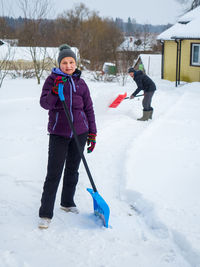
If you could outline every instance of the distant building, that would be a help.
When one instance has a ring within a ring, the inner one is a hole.
[[[153,76],[157,76],[161,77],[161,54],[140,54],[135,62],[133,66],[136,70],[141,70],[148,75]]]
[[[122,73],[127,73],[127,70],[130,65],[132,65],[135,60],[136,60],[140,53],[152,53],[152,44],[151,39],[150,37],[145,39],[141,36],[138,36],[137,38],[133,36],[126,36],[121,44],[117,49],[117,72]]]
[[[146,51],[151,51],[152,49],[152,42],[151,44],[150,39],[148,40],[144,40],[144,37],[136,38],[133,36],[126,36],[123,42],[117,49],[118,52],[129,51],[129,52],[133,51],[137,52]]]
[[[162,44],[162,78],[165,79],[176,82],[176,87],[181,81],[192,82],[196,81],[200,82],[200,18],[200,6],[180,17],[177,23],[159,35],[158,38]]]
[[[3,39],[0,41],[4,41],[2,42],[9,44],[11,46],[17,46],[18,44],[18,39]]]
[[[108,62],[105,62],[103,65],[102,71],[104,75],[105,74],[112,75],[116,75],[116,64]]]

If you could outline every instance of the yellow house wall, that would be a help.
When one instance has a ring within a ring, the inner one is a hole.
[[[176,56],[177,46],[175,42],[173,41],[165,41],[164,46],[164,79],[172,81],[175,81],[176,79]]]
[[[191,49],[191,43],[200,43],[200,40],[183,40],[181,43],[181,71],[180,80],[188,82],[193,82],[195,81],[200,82],[200,66],[192,66],[190,65]]]
[[[200,82],[200,66],[191,66],[190,64],[191,50],[191,43],[200,43],[200,40],[182,40],[181,45],[181,65],[180,80],[183,81],[189,82],[193,82],[195,81]],[[164,79],[170,80],[171,81],[175,81],[176,79],[176,70],[177,50],[177,45],[175,41],[165,41],[164,56]]]

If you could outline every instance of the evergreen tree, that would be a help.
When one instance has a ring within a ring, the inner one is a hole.
[[[130,35],[134,34],[133,33],[133,25],[131,21],[131,19],[129,16],[128,21],[126,27],[126,32]]]

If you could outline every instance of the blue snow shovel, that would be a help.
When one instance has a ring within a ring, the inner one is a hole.
[[[103,221],[104,226],[108,229],[108,223],[109,219],[110,211],[109,207],[103,198],[99,194],[95,185],[91,174],[83,152],[81,150],[80,145],[77,134],[74,127],[69,111],[69,110],[65,102],[65,98],[63,92],[63,84],[59,83],[58,87],[58,91],[59,97],[63,105],[64,110],[69,124],[72,130],[77,147],[81,158],[85,168],[90,181],[91,185],[93,189],[87,188],[87,190],[91,195],[93,199],[94,214],[100,217]]]

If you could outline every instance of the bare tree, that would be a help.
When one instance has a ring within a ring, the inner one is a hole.
[[[0,17],[0,38],[3,39],[7,39],[9,35],[10,31],[10,28],[7,23],[5,17]]]
[[[8,1],[4,0],[0,0],[0,38],[3,39],[8,39],[12,34],[12,30],[10,26],[9,26],[7,21],[6,19],[6,15],[8,12],[9,9],[9,14],[11,14],[11,9]]]
[[[14,51],[10,45],[6,44],[0,46],[0,89],[2,85],[4,80],[8,74],[8,73],[10,69],[11,63],[14,57]]]
[[[32,58],[33,64],[35,75],[37,79],[38,84],[40,84],[40,81],[43,74],[46,69],[47,69],[48,65],[48,61],[46,60],[47,56],[47,48],[45,47],[30,47],[29,50]]]
[[[14,50],[9,44],[2,42],[1,41],[0,48],[0,89],[2,85],[4,80],[8,74],[10,69],[11,63],[14,57]],[[4,39],[8,38],[8,34],[10,33],[10,28],[7,23],[5,17],[6,10],[8,10],[8,3],[4,3],[6,2],[2,0],[0,2],[0,38]]]
[[[143,26],[142,39],[142,43],[143,49],[144,51],[148,49],[149,49],[150,43],[150,38],[151,34],[149,30],[149,26],[146,24],[144,25]]]
[[[25,20],[24,28],[23,29],[21,33],[24,36],[25,42],[29,47],[29,51],[32,59],[35,75],[37,79],[38,84],[40,84],[40,80],[42,76],[47,64],[46,59],[46,47],[39,47],[42,39],[43,39],[43,37],[40,32],[40,30],[41,24],[43,20],[49,13],[51,7],[50,4],[49,0],[19,0],[19,5],[21,10],[22,10]]]
[[[178,2],[187,6],[186,10],[187,8],[187,12],[188,11],[192,10],[199,6],[200,6],[200,0],[175,0]]]
[[[45,18],[49,13],[51,8],[50,5],[50,1],[48,0],[18,0],[19,7],[23,13],[23,17],[25,18],[37,20],[41,20]]]
[[[193,0],[190,10],[191,8],[191,10],[197,7],[198,6],[200,6],[200,0]]]
[[[101,70],[104,62],[111,62],[115,63],[116,59],[116,49],[122,41],[122,34],[120,30],[116,28],[115,24],[107,20],[101,18],[95,14],[84,22],[82,35],[82,45],[80,48],[80,52],[83,57],[91,61],[91,67],[95,70]]]
[[[131,51],[127,48],[123,48],[123,50],[119,51],[118,54],[117,68],[119,76],[119,79],[123,87],[126,83],[127,77],[128,75],[127,70],[128,72],[128,68],[132,66],[134,61],[135,61],[139,54],[139,52],[135,51]]]
[[[59,40],[59,44],[64,43],[68,43],[69,45],[78,47],[82,55],[82,49],[83,51],[86,46],[83,36],[85,35],[84,28],[84,23],[89,19],[92,14],[92,12],[82,3],[80,4],[75,6],[74,8],[64,12],[58,16],[57,21],[57,40]]]
[[[61,41],[60,43],[67,43],[72,46],[78,47],[82,58],[90,60],[91,64],[90,67],[96,70],[101,70],[104,62],[108,60],[116,60],[116,47],[120,44],[121,40],[122,33],[115,25],[112,21],[107,19],[103,19],[99,17],[97,12],[88,10],[88,8],[83,4],[79,4],[73,9],[67,11],[60,15],[57,20],[57,34],[57,39]]]

